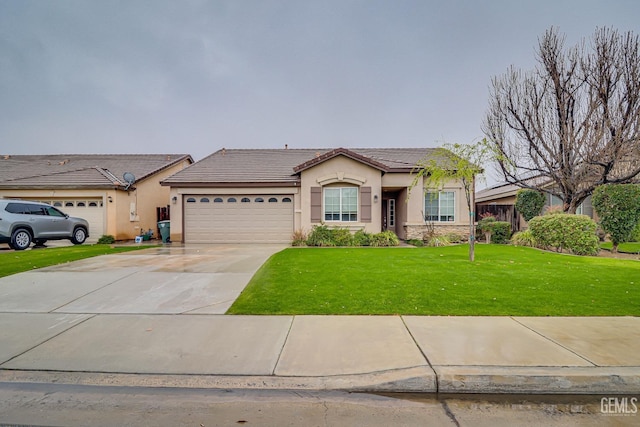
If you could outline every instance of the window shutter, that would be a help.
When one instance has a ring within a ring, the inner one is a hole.
[[[316,223],[321,222],[322,218],[322,187],[311,187],[311,222]]]
[[[371,187],[361,187],[360,191],[361,201],[361,221],[370,223],[372,220],[372,208],[371,191]]]

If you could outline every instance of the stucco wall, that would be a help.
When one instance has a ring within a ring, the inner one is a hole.
[[[381,229],[381,171],[344,156],[339,156],[324,162],[301,173],[301,191],[300,195],[302,210],[300,229],[309,232],[316,223],[311,223],[311,187],[344,186],[371,187],[372,209],[371,222],[362,222],[360,216],[360,206],[358,222],[327,222],[326,224],[331,226],[348,227],[352,229],[362,229],[371,233],[378,233]],[[358,192],[358,204],[362,203]]]

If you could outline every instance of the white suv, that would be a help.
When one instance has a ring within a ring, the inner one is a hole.
[[[0,199],[0,243],[8,243],[14,250],[23,250],[28,248],[33,241],[36,245],[42,245],[48,240],[70,239],[73,244],[83,244],[89,235],[89,224],[85,219],[71,217],[54,207],[45,203],[17,200]]]

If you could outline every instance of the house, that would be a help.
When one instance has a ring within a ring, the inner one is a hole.
[[[456,232],[462,235],[468,235],[468,210],[461,182],[452,182],[425,198],[423,180],[411,189],[415,165],[434,151],[430,148],[328,149],[286,149],[222,149],[164,180],[161,185],[171,188],[171,240],[190,243],[290,242],[294,230],[310,231],[313,226],[323,223],[331,227],[341,227],[375,233],[390,229],[403,239],[422,238],[428,220],[443,233]]]
[[[515,208],[516,194],[521,187],[508,183],[500,183],[476,192],[475,200],[476,204],[476,219],[479,220],[483,214],[489,213],[495,216],[498,220],[510,222],[514,232],[526,228],[526,222],[522,216]],[[586,215],[595,219],[595,213],[591,203],[591,195],[578,207],[576,213]],[[543,212],[550,207],[563,207],[562,199],[544,192],[546,199],[545,204],[542,211]],[[532,178],[531,185],[544,187],[552,185],[548,181],[538,178]]]
[[[194,162],[191,156],[184,154],[139,154],[93,155],[76,154],[72,155],[0,155],[0,197],[41,201],[52,204],[67,214],[88,219],[90,226],[90,242],[94,242],[103,234],[114,235],[118,240],[131,239],[144,232],[157,229],[157,207],[167,207],[169,196],[169,189],[160,185],[160,181],[176,173]],[[124,177],[126,172],[129,179],[135,176],[135,181],[129,184]]]

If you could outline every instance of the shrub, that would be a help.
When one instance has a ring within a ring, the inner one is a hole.
[[[557,205],[555,206],[548,206],[545,210],[544,215],[549,215],[564,214],[564,211],[562,206]]]
[[[511,226],[509,222],[501,221],[497,221],[495,217],[491,216],[484,216],[478,223],[478,227],[482,232],[491,234],[491,243],[503,244],[508,243],[509,239],[511,235]]]
[[[540,247],[547,249],[554,249],[559,252],[565,249],[577,255],[597,255],[599,248],[596,233],[596,224],[592,219],[585,215],[563,214],[555,214],[535,217],[529,223],[529,229],[533,237]]]
[[[451,243],[458,244],[456,243],[461,243],[465,241],[464,236],[461,235],[456,233],[449,233],[444,235],[445,238]]]
[[[508,243],[511,236],[511,225],[509,222],[501,221],[494,221],[491,226],[491,242],[497,244],[504,244]]]
[[[314,226],[312,230],[309,234],[305,243],[309,246],[316,246],[321,247],[332,246],[336,246],[334,241],[332,232],[327,226],[323,224],[324,225]]]
[[[100,244],[111,244],[115,243],[115,237],[112,235],[103,235],[98,239],[97,243]]]
[[[520,189],[516,194],[515,209],[523,216],[526,221],[530,220],[534,217],[540,215],[545,202],[545,195],[538,191],[530,189]]]
[[[370,246],[378,247],[395,246],[399,246],[399,240],[395,233],[388,230],[377,234],[371,235],[370,242]]]
[[[609,184],[596,187],[593,194],[592,202],[600,220],[600,224],[604,230],[609,234],[613,245],[612,251],[616,252],[619,243],[630,240],[632,232],[637,226],[640,220],[640,185],[626,184]]]
[[[295,232],[292,235],[292,246],[302,246],[306,244],[307,237],[303,230],[298,229],[300,230],[293,231]]]
[[[524,230],[526,231],[517,232],[513,235],[511,239],[511,243],[518,246],[537,247],[537,241],[533,236],[530,230]]]
[[[356,246],[369,246],[370,244],[370,239],[371,235],[363,230],[358,230],[353,236],[353,245]]]
[[[630,241],[633,242],[640,242],[640,222],[639,222],[632,232],[630,237]]]
[[[416,239],[409,239],[411,240],[407,240],[407,244],[412,245],[417,247],[421,247],[424,246],[424,242],[422,240]]]
[[[433,247],[449,246],[451,243],[445,235],[435,235],[425,242],[426,246]]]
[[[345,228],[337,228],[331,230],[332,240],[335,246],[354,246],[354,239],[349,229]]]

